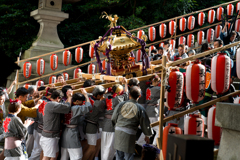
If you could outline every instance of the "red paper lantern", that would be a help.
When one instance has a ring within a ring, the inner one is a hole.
[[[201,26],[205,23],[205,13],[204,12],[200,12],[198,15],[198,25]]]
[[[96,66],[94,64],[90,64],[88,67],[88,74],[95,74],[96,72]]]
[[[200,118],[198,114],[190,114],[190,116],[187,116],[184,121],[184,134],[187,135],[196,135],[202,137],[204,137],[204,120],[201,118]]]
[[[137,33],[137,38],[141,39],[142,35],[145,35],[145,32],[143,30],[139,30]]]
[[[159,27],[159,34],[161,38],[165,38],[166,36],[167,31],[167,27],[166,24],[162,23]]]
[[[222,30],[222,26],[221,25],[217,25],[215,28],[215,38],[219,38],[220,36],[220,34]]]
[[[165,92],[165,96],[166,100],[165,105],[166,106],[170,109],[168,110],[174,110],[175,108],[179,108],[181,105],[183,95],[184,79],[183,74],[176,69],[172,69],[172,70],[169,75],[168,82],[169,87],[170,85],[170,90],[166,90]]]
[[[234,99],[234,104],[240,104],[240,97],[238,97]]]
[[[154,27],[150,27],[148,30],[149,39],[150,41],[154,41],[156,38],[156,29]]]
[[[94,56],[95,52],[93,46],[92,48],[90,44],[89,47],[89,56],[90,58],[94,58]]]
[[[58,56],[56,54],[52,54],[50,57],[50,66],[53,71],[57,69],[58,67]]]
[[[163,131],[163,135],[162,148],[163,158],[166,160],[167,147],[168,137],[169,134],[182,134],[182,130],[178,127],[178,124],[172,123],[168,123],[168,126],[165,127]]]
[[[214,22],[215,20],[215,12],[212,8],[210,11],[209,9],[208,16],[208,21],[210,24]]]
[[[78,78],[78,75],[77,74],[82,72],[80,68],[76,68],[74,71],[73,78],[74,76],[74,79]]]
[[[237,19],[235,23],[235,30],[236,32],[240,32],[240,19]]]
[[[236,70],[237,76],[240,80],[240,48],[238,48],[236,52]]]
[[[42,76],[44,74],[45,70],[45,61],[41,58],[37,60],[36,66],[36,70],[39,76]]]
[[[161,42],[159,45],[159,47],[163,47],[164,49],[164,42]]]
[[[236,5],[236,13],[239,9],[240,10],[240,2],[239,1]],[[240,15],[240,11],[239,12],[238,15]]]
[[[204,40],[204,33],[205,35],[204,31],[199,31],[197,35],[197,42],[199,45],[203,45],[202,44]]]
[[[107,63],[104,59],[102,62],[102,70],[106,70],[107,68]]]
[[[172,21],[169,22],[169,33],[170,35],[174,35],[176,31],[176,22],[172,20]]]
[[[149,47],[149,56],[151,56],[151,51],[155,49],[156,49],[155,46],[153,46],[153,45]]]
[[[188,28],[189,30],[193,30],[195,26],[195,17],[193,16],[189,16],[188,19]]]
[[[193,34],[189,34],[187,37],[187,43],[188,47],[193,47],[194,45],[194,35]]]
[[[49,84],[53,84],[56,83],[56,76],[53,75],[49,77]]]
[[[142,57],[142,51],[139,49],[136,53],[136,62],[137,62],[141,61]]]
[[[212,58],[211,67],[211,86],[212,90],[218,94],[220,94],[224,93],[229,90],[230,85],[231,67],[231,61],[229,57],[224,53],[218,53],[217,55]]]
[[[193,103],[197,103],[203,99],[205,95],[205,81],[206,69],[204,65],[200,65],[202,64],[198,61],[194,61],[196,62],[191,62],[193,63],[189,65],[186,70],[186,94],[187,98],[193,102]]]
[[[36,86],[39,87],[44,85],[44,82],[42,80],[38,80],[36,83]]]
[[[22,86],[27,89],[28,89],[31,85],[27,83]]]
[[[170,48],[173,50],[175,50],[176,43],[174,39],[172,39],[168,42],[170,43]]]
[[[77,47],[75,50],[75,60],[78,64],[79,63],[83,60],[83,49],[81,47]]]
[[[213,42],[214,38],[214,29],[210,28],[207,30],[207,42],[209,43]]]
[[[207,124],[208,132],[208,137],[209,139],[213,139],[215,143],[215,145],[219,145],[220,144],[221,134],[221,128],[216,126],[215,127],[215,123],[216,107],[214,106],[210,108],[208,112]]]
[[[32,66],[30,62],[25,62],[23,66],[23,74],[25,78],[29,78],[31,75]]]
[[[230,4],[228,5],[227,6],[227,14],[228,16],[232,16],[234,11],[234,5]]]
[[[222,17],[222,16],[224,13],[224,8],[223,7],[219,7],[217,10],[217,20],[220,21],[221,21]]]
[[[67,72],[63,72],[63,76],[65,81],[69,80],[69,74]]]
[[[186,43],[186,38],[183,36],[182,35],[179,39],[179,41],[178,45],[183,44],[185,45]]]
[[[69,50],[65,50],[63,53],[63,63],[66,67],[67,66],[71,63],[71,52]]]
[[[184,32],[186,28],[186,17],[185,19],[184,17],[180,19],[179,22],[179,27],[180,31]]]

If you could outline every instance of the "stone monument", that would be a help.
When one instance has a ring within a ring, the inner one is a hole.
[[[222,132],[219,150],[217,160],[239,160],[240,158],[240,144],[239,146],[240,138],[240,111],[240,106],[239,104],[225,103],[217,103],[216,111],[215,124],[215,125],[220,127],[222,128]]]
[[[21,58],[21,59],[25,59],[37,56],[51,52],[59,50],[64,48],[64,46],[59,38],[57,30],[57,25],[61,22],[69,17],[68,13],[65,13],[61,11],[62,7],[62,0],[39,0],[38,9],[35,10],[30,13],[30,16],[34,18],[40,25],[39,31],[37,37],[37,39],[33,42],[31,47],[27,50],[24,53]],[[38,58],[29,61],[32,65],[32,73],[30,78],[26,79],[23,75],[23,70],[22,68],[19,72],[19,82],[20,82],[37,77],[45,82],[45,84],[48,83],[48,78],[50,77],[43,78],[39,77],[39,76],[36,72],[36,62]],[[45,71],[44,75],[53,72],[50,67],[49,60],[50,62],[50,55],[46,56],[39,57],[39,58],[43,58],[45,61]],[[62,52],[56,53],[58,56],[58,67],[56,71],[63,70],[61,69],[65,69],[70,66],[65,67],[62,63]],[[8,77],[7,87],[10,86],[10,85],[15,78],[16,73],[12,73],[12,75]],[[71,78],[72,78],[73,72],[71,69],[68,73],[70,77]],[[18,65],[22,67],[25,62],[23,62]],[[30,82],[29,84],[35,84],[35,80],[34,82]],[[14,97],[12,96],[10,95],[10,97]]]

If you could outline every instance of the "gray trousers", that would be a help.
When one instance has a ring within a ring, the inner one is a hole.
[[[134,160],[134,153],[127,153],[117,150],[116,153],[116,160]]]

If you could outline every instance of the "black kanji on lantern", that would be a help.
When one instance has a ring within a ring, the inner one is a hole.
[[[204,69],[200,69],[199,75],[201,76],[199,77],[204,77],[205,75]]]
[[[175,132],[171,129],[169,132],[169,134],[174,134]]]
[[[204,95],[204,89],[200,89],[202,90],[199,90],[199,97],[203,97]]]
[[[201,86],[205,86],[205,81],[204,80],[200,82],[199,85]]]

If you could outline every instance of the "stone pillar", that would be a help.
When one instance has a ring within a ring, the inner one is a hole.
[[[58,50],[64,48],[64,46],[59,38],[57,30],[57,25],[62,21],[68,18],[69,16],[67,13],[61,12],[62,2],[62,0],[39,0],[39,6],[37,10],[32,11],[30,15],[40,24],[39,34],[38,32],[37,38],[32,44],[32,45],[29,49],[24,52],[23,59],[24,59],[37,56],[46,53]],[[47,62],[49,62],[49,56],[44,56],[46,57],[41,57]],[[62,64],[62,56],[57,57]],[[62,55],[59,52],[58,55]]]
[[[239,160],[240,158],[240,148],[239,144],[240,140],[240,113],[240,106],[239,104],[225,103],[217,103],[216,111],[215,124],[215,125],[220,127],[222,128],[222,132],[219,150],[217,160]]]
[[[40,25],[39,31],[37,37],[37,39],[33,42],[31,47],[27,50],[24,53],[21,58],[25,59],[37,56],[51,52],[59,50],[64,48],[64,46],[59,38],[57,30],[57,25],[61,22],[69,17],[68,13],[65,13],[61,11],[62,7],[62,0],[39,0],[38,9],[34,10],[30,14]],[[36,72],[36,61],[39,59],[37,58],[29,61],[32,65],[32,73],[30,79],[38,77],[46,83],[44,84],[48,84],[48,81],[49,77],[41,78]],[[44,75],[48,74],[53,72],[50,67],[50,63],[49,63],[51,55],[47,56],[42,57],[44,56],[39,57],[39,58],[43,58],[45,61],[45,71]],[[58,56],[58,67],[57,71],[64,69],[65,69],[72,66],[67,66],[67,67],[62,64],[62,52],[56,53]],[[22,75],[23,71],[22,67],[24,62],[18,65],[22,68],[19,72],[19,82],[24,82],[22,81],[28,80]],[[7,87],[10,87],[9,86],[15,78],[16,73],[12,73],[12,75],[8,77]],[[67,71],[70,77],[71,79],[73,75],[73,70],[69,70],[71,71]],[[34,81],[29,83],[34,85],[35,83]],[[10,98],[14,97],[12,94]]]

